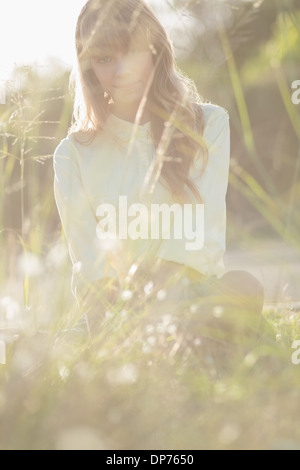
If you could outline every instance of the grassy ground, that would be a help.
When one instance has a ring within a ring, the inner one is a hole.
[[[0,367],[1,388],[0,397],[0,449],[63,449],[68,448],[128,449],[265,449],[300,448],[300,434],[297,422],[300,379],[299,366],[292,364],[292,342],[300,336],[300,326],[297,312],[281,311],[275,308],[265,309],[264,316],[275,330],[271,341],[266,338],[257,342],[246,354],[237,348],[228,348],[205,338],[197,331],[196,322],[178,326],[162,300],[154,318],[147,316],[147,307],[140,313],[128,309],[125,302],[118,302],[107,315],[99,335],[92,345],[81,321],[76,320],[76,307],[68,295],[66,275],[59,277],[48,263],[43,278],[30,278],[35,285],[28,309],[22,311],[16,299],[2,297],[2,315],[6,308],[6,326],[1,329],[2,338],[7,344],[7,364]],[[192,308],[185,312],[183,318],[195,319]]]

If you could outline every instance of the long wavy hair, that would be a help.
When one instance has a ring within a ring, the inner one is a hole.
[[[201,99],[193,82],[177,68],[172,44],[165,30],[150,7],[142,0],[88,0],[79,16],[76,29],[77,71],[73,80],[75,91],[73,122],[70,132],[82,143],[90,143],[97,134],[105,129],[106,121],[110,111],[110,98],[101,87],[91,66],[91,58],[97,48],[105,48],[113,52],[128,49],[132,36],[146,40],[152,55],[154,67],[154,78],[141,103],[137,118],[142,115],[142,108],[147,105],[150,112],[151,131],[156,153],[145,180],[145,188],[151,192],[159,180],[168,187],[174,199],[179,203],[190,202],[193,198],[202,203],[200,192],[189,176],[191,168],[197,157],[202,158],[202,168],[204,172],[207,160],[207,151],[202,136],[204,124],[200,103]]]

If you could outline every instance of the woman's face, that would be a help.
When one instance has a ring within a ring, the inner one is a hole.
[[[142,42],[137,41],[132,42],[127,52],[116,52],[112,53],[104,49],[99,49],[96,54],[92,56],[91,61],[92,68],[102,88],[113,100],[115,109],[120,108],[123,106],[138,107],[142,99],[147,88],[150,89],[154,76],[154,67],[152,55],[148,45]]]

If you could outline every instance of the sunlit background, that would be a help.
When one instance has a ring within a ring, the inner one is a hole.
[[[67,66],[71,66],[74,58],[74,32],[78,15],[86,0],[54,0],[50,2],[43,0],[2,0],[0,4],[0,16],[1,20],[0,37],[0,71],[2,78],[7,76],[14,65],[19,64],[32,64],[47,65],[48,60],[54,58],[63,62]],[[164,14],[166,2],[158,0],[149,0],[149,4],[155,6],[156,11],[168,26],[174,19]]]
[[[78,15],[86,0],[54,0],[50,2],[43,0],[3,0],[0,5],[1,26],[0,31],[0,103],[5,101],[5,82],[11,78],[12,72],[16,66],[25,65],[35,66],[40,74],[47,73],[54,69],[63,68],[68,69],[72,67],[75,58],[74,39],[75,27]],[[178,11],[174,12],[167,8],[167,3],[159,0],[149,0],[149,4],[154,7],[156,12],[172,36],[172,27],[176,24],[184,27],[189,20],[181,16]]]

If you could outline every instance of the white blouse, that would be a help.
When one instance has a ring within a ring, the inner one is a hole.
[[[118,208],[119,196],[127,196],[128,206],[134,203],[145,202],[140,193],[149,166],[154,157],[155,151],[150,132],[150,123],[137,126],[130,122],[122,120],[113,115],[108,118],[107,130],[101,133],[88,145],[79,144],[71,134],[59,144],[54,155],[54,191],[56,203],[67,240],[73,268],[72,287],[75,296],[79,286],[108,276],[118,279],[138,260],[150,262],[157,258],[182,264],[192,268],[205,276],[222,275],[224,271],[223,256],[225,252],[226,226],[226,194],[227,190],[230,154],[230,142],[229,119],[227,111],[220,107],[209,104],[201,104],[205,125],[203,137],[208,149],[208,160],[205,172],[201,174],[202,164],[200,160],[191,170],[190,176],[199,189],[204,205],[204,246],[195,252],[187,250],[184,236],[180,239],[141,239],[133,240],[129,238],[116,241],[102,242],[97,235],[97,226],[100,218],[96,215],[99,204],[108,203]],[[165,186],[158,181],[150,202],[171,204],[174,202]]]

